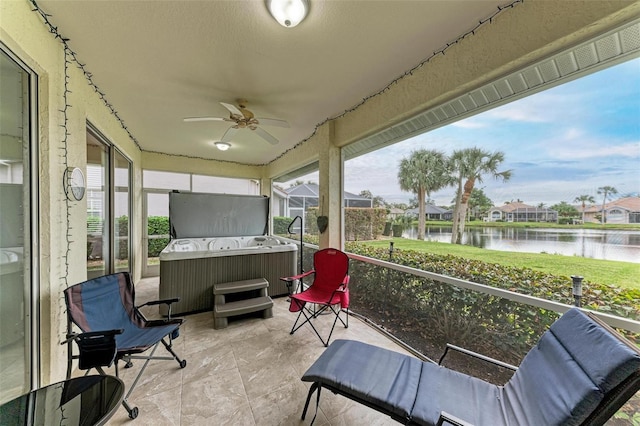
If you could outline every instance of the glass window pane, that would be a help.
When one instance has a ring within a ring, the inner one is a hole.
[[[108,147],[100,142],[91,132],[87,132],[87,278],[89,279],[107,274],[109,269],[109,234],[108,229],[109,225],[108,218],[109,198],[107,169],[108,165]]]
[[[30,231],[30,167],[30,124],[29,119],[30,75],[0,50],[0,95],[2,111],[0,115],[0,326],[0,375],[1,379],[0,394],[0,405],[26,392],[30,386],[30,346],[28,328],[29,306],[31,283],[29,271],[31,238]]]
[[[130,271],[130,235],[131,229],[130,220],[130,173],[131,165],[130,161],[115,149],[114,156],[114,178],[115,188],[114,197],[115,233],[114,237],[115,245],[115,272]]]
[[[143,170],[143,187],[153,189],[184,190],[190,190],[191,187],[189,174],[169,172],[164,172],[148,170]]]
[[[260,195],[260,186],[259,181],[251,179],[227,178],[211,176],[193,175],[192,180],[192,192],[217,193],[240,194],[253,195]]]
[[[146,193],[147,225],[147,259],[145,267],[145,276],[156,275],[160,272],[153,270],[149,267],[158,267],[159,263],[159,253],[169,243],[169,223],[168,221],[169,213],[168,209],[169,199],[168,193]]]

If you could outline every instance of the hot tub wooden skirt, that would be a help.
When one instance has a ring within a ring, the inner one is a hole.
[[[254,312],[262,311],[263,318],[271,318],[273,315],[272,311],[273,303],[272,299],[267,295],[267,291],[269,284],[267,280],[263,278],[245,280],[213,284],[213,290],[214,304],[213,309],[214,329],[219,329],[226,328],[228,324],[228,317],[242,315]],[[228,302],[228,297],[234,300]]]

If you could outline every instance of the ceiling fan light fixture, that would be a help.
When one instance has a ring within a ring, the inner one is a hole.
[[[309,0],[265,0],[266,6],[270,13],[277,22],[284,27],[291,28],[297,26],[300,22],[304,20],[308,13],[309,7]]]
[[[224,151],[228,150],[231,146],[232,145],[226,142],[215,142],[214,144],[219,150]]]

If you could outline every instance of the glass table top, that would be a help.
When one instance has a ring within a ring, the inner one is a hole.
[[[122,401],[124,392],[124,384],[120,379],[110,376],[93,375],[70,379],[41,388],[19,397],[0,406],[0,426],[27,425],[99,425],[103,424],[111,417]]]

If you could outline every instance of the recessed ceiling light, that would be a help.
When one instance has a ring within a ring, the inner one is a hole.
[[[297,26],[301,21],[305,19],[309,9],[309,4],[308,0],[264,0],[269,11],[276,21],[285,27],[290,28]]]
[[[231,146],[229,143],[225,142],[215,142],[214,144],[219,150],[224,151],[228,150]]]

